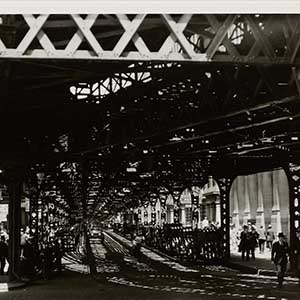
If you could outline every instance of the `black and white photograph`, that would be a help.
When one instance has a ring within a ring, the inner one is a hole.
[[[279,300],[300,300],[300,4],[295,1],[240,1],[154,1],[116,1],[104,2],[65,1],[61,6],[55,1],[19,1],[0,3],[0,290],[0,300],[194,300],[274,299]]]

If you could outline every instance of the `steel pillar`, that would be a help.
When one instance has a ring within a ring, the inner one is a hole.
[[[296,229],[300,228],[300,164],[290,163],[284,168],[288,179],[289,184],[290,202],[289,200],[290,218],[290,236],[291,258],[291,267],[293,268],[295,265],[295,258],[293,254],[294,253],[296,237]]]
[[[220,193],[221,218],[221,225],[223,245],[223,254],[225,259],[229,259],[230,257],[230,189],[232,184],[234,180],[234,178],[230,177],[226,178],[215,178],[216,181],[219,187]]]
[[[13,281],[20,278],[20,256],[21,252],[20,245],[20,240],[21,218],[21,203],[22,191],[23,187],[22,183],[21,170],[14,170],[13,174],[9,174],[8,188],[9,198],[9,217],[8,215],[9,223],[9,251],[8,255],[9,265],[9,281]]]

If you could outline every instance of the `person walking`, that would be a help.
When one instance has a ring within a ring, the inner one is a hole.
[[[1,236],[0,241],[0,275],[4,275],[4,271],[6,263],[6,259],[8,258],[8,246],[6,242],[5,241],[5,236]]]
[[[250,239],[249,230],[247,225],[244,225],[243,228],[243,230],[240,235],[240,239],[239,250],[242,254],[242,259],[244,262],[245,258],[245,254],[246,254],[246,258],[247,262],[249,260],[250,248]]]
[[[271,257],[272,261],[275,265],[277,270],[278,286],[278,288],[282,288],[284,276],[286,271],[287,267],[289,252],[289,248],[288,244],[285,240],[285,237],[283,233],[279,233],[278,236],[279,240],[274,243],[272,247]]]
[[[258,241],[259,247],[259,251],[262,255],[264,253],[266,238],[266,233],[264,227],[261,225],[257,232],[258,234]]]
[[[251,230],[249,234],[249,246],[251,255],[253,260],[255,260],[255,248],[256,248],[258,243],[257,241],[259,236],[257,232],[255,227],[253,226],[252,225]]]

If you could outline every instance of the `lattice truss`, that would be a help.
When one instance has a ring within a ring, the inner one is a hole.
[[[217,61],[224,62],[229,61],[242,62],[285,63],[292,64],[298,62],[299,39],[299,16],[269,15],[194,15],[190,14],[178,15],[148,15],[144,14],[132,15],[100,15],[96,14],[78,15],[22,15],[14,16],[2,15],[2,27],[8,30],[2,30],[0,46],[1,52],[0,57],[25,58],[46,58],[120,60],[130,60],[147,61],[151,60],[172,61],[198,61],[202,62]]]
[[[270,99],[279,99],[299,94],[298,70],[299,32],[299,19],[297,15],[139,15],[25,15],[11,16],[3,15],[0,35],[3,58],[7,56],[22,58],[37,58],[39,62],[45,58],[79,63],[83,59],[92,59],[111,64],[99,69],[99,81],[96,74],[89,75],[93,80],[77,79],[78,84],[70,85],[70,98],[76,103],[97,104],[97,121],[84,120],[94,122],[85,138],[76,133],[72,136],[79,139],[69,147],[69,151],[110,153],[122,149],[126,152],[135,148],[137,152],[150,151],[169,146],[181,153],[183,148],[189,152],[197,151],[199,144],[208,146],[203,153],[207,154],[209,148],[215,147],[210,151],[225,151],[238,142],[242,145],[252,131],[251,126],[261,132],[264,125],[272,124],[298,117],[297,107],[293,104],[272,102],[270,107],[253,107],[254,103],[263,102],[270,103]],[[237,119],[227,122],[228,112],[244,107],[250,107],[239,114]],[[210,142],[210,136],[214,139],[224,134],[228,135],[227,144]],[[124,61],[121,70],[110,69],[113,60]],[[264,141],[280,134],[267,131],[260,136]],[[63,73],[54,76],[70,76],[62,65]],[[223,120],[219,119],[211,126],[212,122],[220,115],[224,115]],[[64,147],[60,146],[53,150],[60,152]],[[213,128],[212,132],[205,132],[206,127]],[[189,61],[195,63],[188,65],[182,63]],[[149,141],[149,149],[143,149]],[[239,117],[244,114],[246,121]],[[275,115],[276,121],[270,119]]]

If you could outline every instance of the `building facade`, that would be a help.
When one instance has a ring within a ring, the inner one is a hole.
[[[283,232],[285,235],[289,236],[289,192],[288,181],[284,171],[285,170],[279,169],[273,171],[254,174],[246,176],[240,176],[235,179],[231,188],[230,197],[230,210],[232,219],[231,221],[235,226],[235,228],[239,228],[245,224],[251,223],[266,228],[271,224],[275,233]]]

